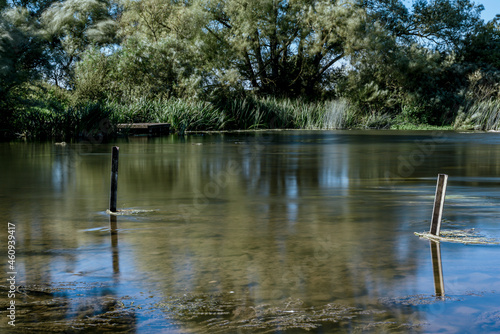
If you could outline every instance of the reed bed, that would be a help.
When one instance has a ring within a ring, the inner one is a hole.
[[[14,115],[16,133],[24,133],[26,137],[39,138],[51,138],[68,140],[72,138],[83,137],[90,135],[98,135],[112,136],[116,134],[116,123],[170,123],[173,129],[180,132],[189,131],[249,130],[256,129],[342,129],[356,126],[359,120],[346,100],[335,100],[311,102],[299,99],[281,99],[273,97],[248,97],[232,98],[228,97],[217,101],[203,101],[172,98],[168,99],[139,99],[127,102],[111,101],[92,101],[64,107],[53,108],[49,105],[27,107],[19,111],[19,115]]]
[[[500,130],[500,100],[496,99],[488,99],[486,100],[481,100],[471,103],[466,107],[464,112],[459,113],[455,121],[455,128],[488,131],[496,131]]]
[[[198,101],[189,101],[182,99],[152,100],[142,99],[126,104],[122,104],[115,102],[108,102],[106,107],[113,110],[121,122],[163,122],[170,123],[174,129],[198,131],[203,130],[217,130],[281,129],[285,128],[300,129],[335,129],[344,128],[353,122],[349,104],[344,100],[314,102],[308,102],[300,100],[280,99],[270,97],[262,98],[247,97],[236,99],[226,99],[214,102]]]

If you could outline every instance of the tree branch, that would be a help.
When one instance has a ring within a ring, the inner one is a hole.
[[[342,52],[336,57],[331,60],[324,66],[321,69],[313,78],[313,82],[315,82],[319,80],[319,79],[324,73],[326,71],[333,65],[345,56],[344,52]]]

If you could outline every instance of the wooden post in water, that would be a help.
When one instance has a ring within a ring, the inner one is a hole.
[[[439,174],[438,177],[435,196],[434,203],[432,218],[431,224],[430,233],[439,237],[440,233],[441,222],[444,204],[445,198],[446,190],[448,175],[444,174]]]
[[[116,212],[117,210],[117,191],[118,171],[119,149],[119,147],[115,146],[112,149],[112,158],[111,181],[111,187],[110,200],[110,204],[109,208],[110,212]]]

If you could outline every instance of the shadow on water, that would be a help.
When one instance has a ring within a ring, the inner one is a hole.
[[[113,273],[117,278],[119,275],[119,259],[118,238],[118,234],[117,219],[116,215],[111,214],[109,217],[110,233],[111,243],[112,255],[112,259]]]
[[[441,252],[440,243],[433,241],[429,241],[430,245],[433,270],[434,279],[435,293],[436,297],[441,298],[445,296],[444,282],[443,275],[443,271],[441,257]]]

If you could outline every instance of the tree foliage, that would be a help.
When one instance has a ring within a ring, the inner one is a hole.
[[[124,102],[129,102],[144,98],[148,99],[177,97],[196,96],[201,79],[193,65],[189,47],[168,39],[162,39],[157,42],[153,42],[136,37],[127,39],[113,55],[106,56],[96,48],[89,49],[83,55],[82,61],[77,64],[75,71],[75,81],[76,85],[75,92],[78,98],[93,100],[107,99],[118,100]]]
[[[373,21],[382,23],[390,34],[397,39],[398,43],[408,45],[416,44],[440,51],[449,51],[458,48],[468,33],[482,23],[480,13],[485,8],[481,5],[476,5],[469,0],[414,0],[411,8],[407,8],[401,0],[361,0],[362,5],[366,8]]]
[[[338,68],[338,64],[358,48],[364,32],[364,12],[351,1],[293,1],[261,0],[257,1],[239,0],[214,1],[206,0],[197,2],[199,11],[204,17],[198,38],[203,42],[203,52],[209,56],[216,71],[212,71],[214,81],[222,83],[226,82],[242,89],[251,89],[257,93],[284,96],[314,95],[321,91],[323,80]]]
[[[500,25],[498,19],[484,23],[479,16],[484,7],[469,0],[414,0],[410,7],[402,0],[77,0],[0,0],[0,93],[4,109],[16,99],[21,101],[23,83],[42,80],[46,83],[60,86],[71,93],[75,102],[109,100],[129,103],[143,99],[191,98],[210,100],[222,96],[265,96],[310,99],[346,96],[361,114],[388,113],[412,120],[438,123],[454,115],[463,104],[472,82],[471,75],[479,71],[482,82],[496,89],[500,80]]]
[[[80,59],[81,54],[89,47],[95,45],[106,45],[114,42],[116,31],[116,18],[117,10],[110,1],[98,0],[67,0],[63,2],[53,2],[41,15],[42,32],[47,42],[46,53],[50,59],[50,66],[46,67],[45,75],[58,86],[74,87],[73,80],[73,67]]]
[[[458,49],[458,53],[462,61],[471,64],[476,64],[477,66],[488,67],[496,70],[500,70],[500,19],[498,17],[484,25],[480,25],[469,31],[463,41],[462,46]]]
[[[2,11],[0,19],[0,109],[6,109],[15,97],[11,95],[14,90],[19,89],[24,82],[36,79],[39,75],[39,68],[45,64],[45,59],[43,55],[43,42],[38,33],[35,25],[27,10],[22,8],[12,8]]]
[[[346,88],[353,100],[366,110],[382,110],[393,113],[400,113],[405,117],[417,121],[439,123],[456,114],[463,99],[462,92],[466,89],[468,68],[463,62],[464,58],[457,54],[469,43],[472,31],[483,30],[484,23],[479,16],[483,7],[475,4],[468,0],[415,0],[412,7],[408,8],[399,0],[364,0],[362,5],[367,9],[370,20],[382,28],[378,33],[380,37],[353,60],[353,68],[347,81]]]
[[[54,0],[10,0],[8,3],[10,3],[12,7],[17,8],[23,8],[28,11],[29,11],[31,16],[39,18],[44,11],[51,6],[51,4],[55,2]],[[7,4],[7,0],[5,3]]]

